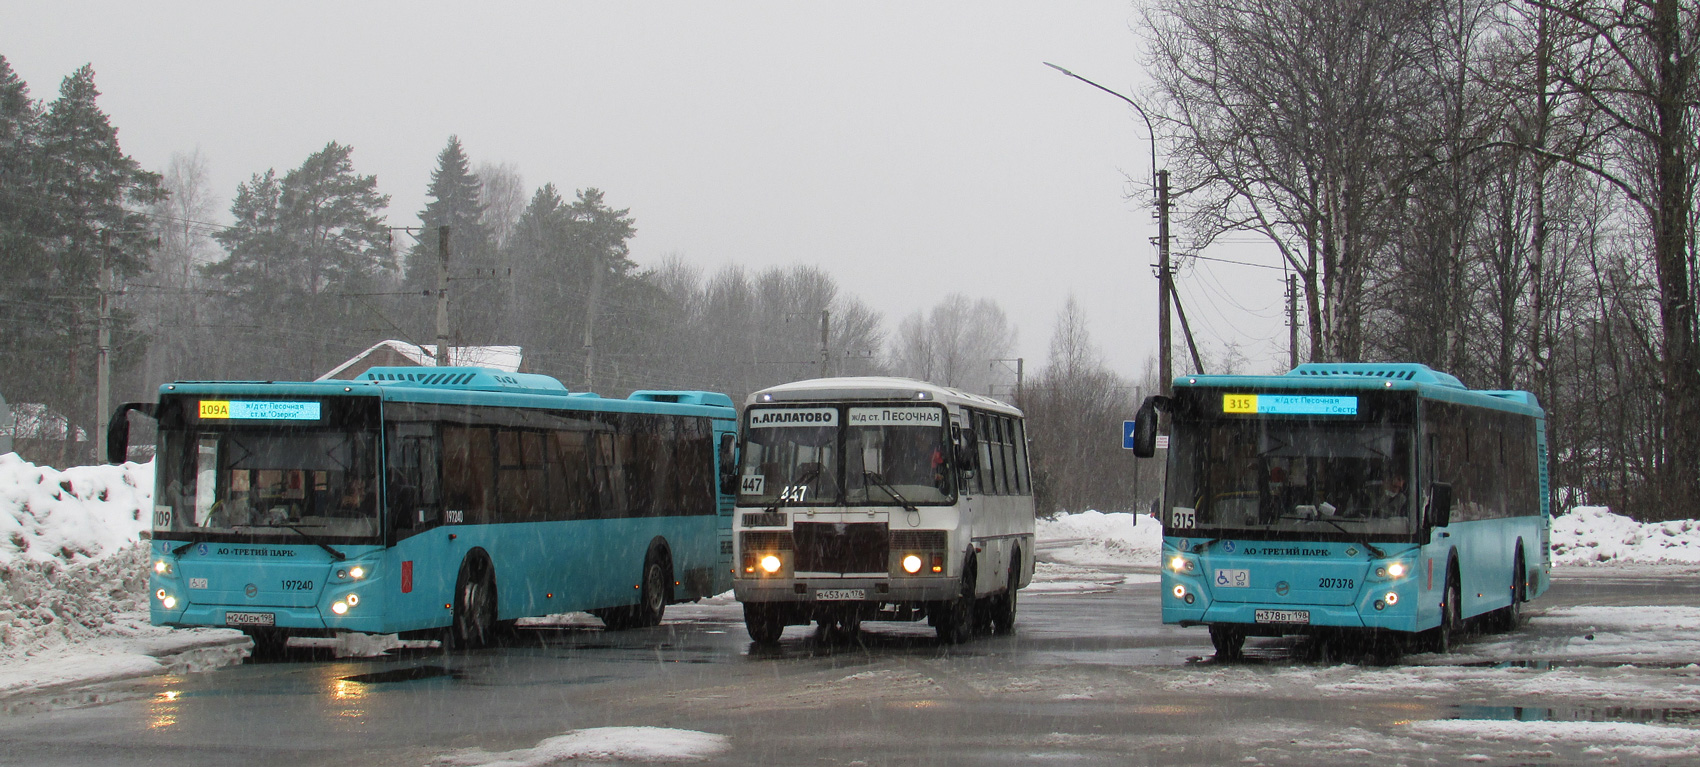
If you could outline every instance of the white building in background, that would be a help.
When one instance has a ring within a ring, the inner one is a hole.
[[[386,340],[378,343],[322,375],[317,380],[351,380],[372,367],[404,367],[411,366],[434,367],[436,347],[432,345],[419,345],[397,340]],[[510,372],[524,372],[522,350],[520,346],[466,346],[448,348],[449,365],[485,367]]]

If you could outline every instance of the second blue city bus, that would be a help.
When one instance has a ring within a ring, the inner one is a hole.
[[[731,588],[730,484],[737,412],[725,394],[690,391],[639,391],[622,400],[569,391],[552,377],[469,367],[370,369],[353,381],[279,382],[182,382],[161,386],[158,402],[124,405],[114,418],[108,459],[123,460],[130,409],[153,415],[159,424],[149,592],[152,622],[157,625],[237,627],[253,637],[256,655],[280,654],[291,636],[328,636],[343,631],[446,639],[452,645],[478,647],[519,618],[589,610],[613,628],[655,625],[669,602],[713,595]]]
[[[1208,627],[1219,659],[1239,658],[1246,637],[1366,631],[1362,639],[1419,639],[1423,649],[1448,652],[1466,620],[1486,615],[1505,628],[1518,625],[1523,603],[1549,586],[1551,510],[1544,413],[1529,392],[1469,390],[1456,378],[1418,364],[1306,364],[1280,376],[1190,376],[1176,379],[1173,396],[1148,398],[1136,420],[1135,453],[1153,455],[1158,410],[1172,417],[1163,513],[1162,616],[1164,623]]]

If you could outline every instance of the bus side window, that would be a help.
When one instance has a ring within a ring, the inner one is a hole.
[[[1031,495],[1031,490],[1024,422],[1018,419],[1012,421],[1012,439],[1014,454],[1013,461],[1018,493],[1024,495]]]

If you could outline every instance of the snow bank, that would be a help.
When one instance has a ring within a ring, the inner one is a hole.
[[[1088,566],[1133,566],[1156,567],[1161,553],[1162,530],[1160,525],[1151,515],[1121,512],[1111,513],[1086,511],[1037,521],[1036,545],[1042,558],[1069,564]]]
[[[557,764],[568,760],[627,761],[699,761],[719,754],[730,748],[727,736],[688,730],[654,727],[601,727],[574,731],[541,741],[533,748],[496,753],[472,749],[441,757],[435,764],[486,767],[528,767]]]
[[[104,559],[134,543],[151,524],[153,463],[74,467],[63,471],[35,465],[10,452],[0,456],[0,568],[20,561],[72,563]]]
[[[1581,506],[1554,518],[1552,542],[1554,564],[1588,566],[1606,564],[1700,564],[1700,522],[1693,520],[1641,523],[1603,507]]]
[[[1555,517],[1552,536],[1553,560],[1557,565],[1582,566],[1641,564],[1700,564],[1700,520],[1641,523],[1603,507],[1582,506]],[[1087,566],[1157,566],[1162,533],[1160,524],[1148,514],[1086,512],[1038,520],[1037,535],[1039,552],[1051,561]]]

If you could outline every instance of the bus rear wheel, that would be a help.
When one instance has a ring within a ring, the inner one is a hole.
[[[1006,590],[1002,596],[995,598],[991,619],[993,632],[1001,635],[1013,632],[1017,609],[1018,589],[1020,577],[1020,560],[1018,552],[1012,559],[1007,580]]]
[[[630,606],[593,610],[592,614],[602,619],[607,629],[618,630],[659,626],[665,611],[668,592],[668,575],[657,554],[653,553],[645,559],[638,604]]]
[[[1510,604],[1499,613],[1499,628],[1503,631],[1514,631],[1522,624],[1522,604],[1527,598],[1527,575],[1521,550],[1515,554],[1510,586]]]
[[[1210,636],[1216,655],[1216,660],[1227,661],[1233,661],[1241,658],[1246,637],[1244,631],[1236,627],[1223,625],[1209,625]]]

